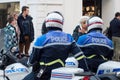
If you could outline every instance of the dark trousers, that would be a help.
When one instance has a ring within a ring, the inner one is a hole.
[[[106,60],[98,59],[89,59],[87,60],[88,66],[90,70],[91,71],[96,73],[99,65],[105,62],[106,62]]]

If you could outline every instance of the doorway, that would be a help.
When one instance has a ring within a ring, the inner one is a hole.
[[[0,29],[6,26],[7,20],[7,10],[5,9],[0,9]]]
[[[102,4],[102,0],[83,0],[83,15],[87,15],[86,14],[90,16],[97,16],[102,17],[101,15],[102,11],[101,13],[102,9],[101,11]]]

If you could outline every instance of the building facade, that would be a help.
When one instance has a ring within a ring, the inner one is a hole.
[[[79,22],[80,17],[83,15],[83,11],[85,10],[87,11],[91,10],[90,14],[94,14],[97,10],[97,15],[99,15],[104,21],[105,27],[108,27],[109,25],[110,20],[113,19],[115,12],[120,11],[120,6],[119,4],[120,0],[0,0],[0,23],[1,27],[5,26],[6,20],[7,15],[8,15],[13,12],[17,12],[20,13],[21,11],[21,7],[25,5],[30,7],[30,14],[33,18],[33,20],[35,31],[35,37],[41,35],[41,27],[44,20],[48,12],[56,10],[61,12],[65,18],[64,28],[63,28],[65,32],[72,34],[73,30],[75,27]],[[88,4],[87,4],[87,1],[100,1],[92,4],[94,5]],[[93,4],[97,5],[101,4],[100,5],[98,10],[96,6],[92,6],[95,5]],[[91,7],[88,6],[90,5]]]

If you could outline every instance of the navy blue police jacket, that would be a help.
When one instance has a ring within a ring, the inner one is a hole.
[[[96,58],[101,57],[105,59],[112,59],[113,55],[113,44],[111,40],[110,40],[103,34],[99,31],[93,31],[89,32],[89,33],[79,37],[78,41],[77,42],[78,45],[84,53],[85,56],[89,58],[91,58],[98,57]]]
[[[74,42],[73,37],[71,35],[58,30],[54,31],[50,31],[47,33],[37,38],[35,43],[34,44],[33,50],[31,55],[29,61],[30,64],[34,64],[36,61],[40,63],[40,65],[44,65],[43,64],[47,66],[52,66],[51,69],[64,66],[66,58],[68,57],[69,53],[75,54],[74,55],[75,57],[79,62],[82,61],[83,57],[84,57],[83,53],[76,44],[76,42]],[[83,66],[85,66],[84,64]]]

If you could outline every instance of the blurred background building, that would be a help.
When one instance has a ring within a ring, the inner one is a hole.
[[[120,4],[119,6],[120,0],[0,0],[0,28],[1,28],[5,27],[7,20],[7,15],[8,17],[11,13],[16,12],[19,14],[21,11],[21,7],[25,5],[30,7],[30,15],[34,18],[33,21],[35,28],[35,35],[36,37],[40,35],[41,33],[41,26],[48,12],[56,10],[61,12],[64,15],[65,19],[64,27],[64,31],[72,34],[72,32],[75,27],[79,22],[79,20],[82,15],[86,15],[86,14],[91,16],[94,15],[100,16],[104,21],[105,27],[108,27],[109,25],[110,20],[114,17],[115,12],[120,11]]]

